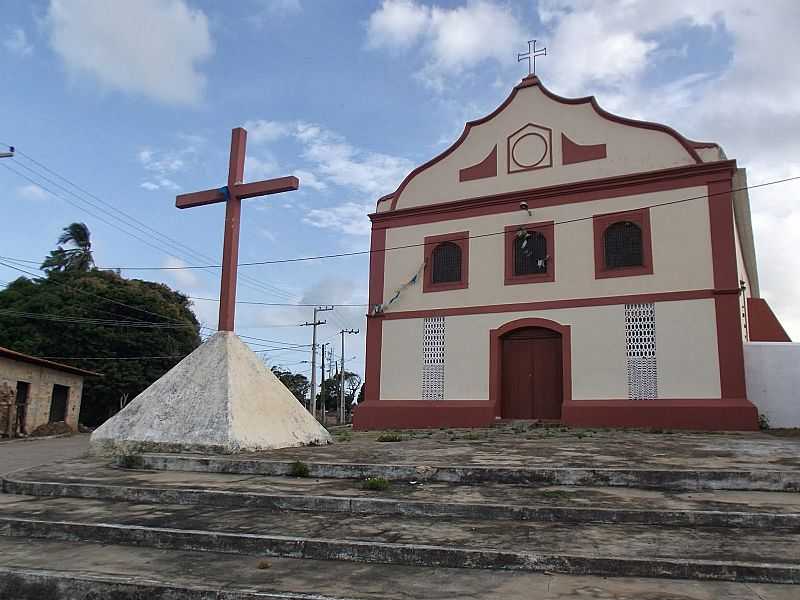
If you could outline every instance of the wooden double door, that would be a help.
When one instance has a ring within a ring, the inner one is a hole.
[[[547,329],[536,327],[514,330],[502,338],[502,395],[501,416],[505,419],[560,419],[563,395],[562,362],[562,338],[560,333]]]

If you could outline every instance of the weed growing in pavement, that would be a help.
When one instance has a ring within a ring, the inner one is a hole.
[[[382,434],[378,437],[376,441],[381,442],[399,442],[404,441],[408,438],[396,432],[387,432]]]
[[[309,477],[310,473],[309,466],[305,463],[301,461],[294,461],[290,466],[289,475],[293,477],[300,477],[304,478]]]
[[[390,487],[389,481],[384,478],[380,477],[371,477],[366,479],[363,483],[363,489],[367,490],[376,491],[384,491]]]

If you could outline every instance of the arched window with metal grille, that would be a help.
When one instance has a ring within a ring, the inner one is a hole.
[[[541,233],[537,231],[528,231],[520,230],[515,237],[514,246],[514,276],[540,274],[547,273],[547,263],[548,259],[547,246],[547,238]]]
[[[431,256],[431,281],[433,284],[461,282],[462,277],[462,252],[460,246],[452,242],[441,242],[433,250]]]
[[[605,269],[611,269],[638,266],[644,266],[644,261],[642,231],[638,225],[629,221],[621,221],[612,224],[606,228],[604,235],[605,263]]]

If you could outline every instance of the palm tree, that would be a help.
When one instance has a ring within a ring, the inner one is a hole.
[[[89,271],[95,267],[91,249],[90,232],[85,223],[72,223],[64,229],[58,240],[58,247],[45,258],[40,268],[46,272],[55,271]],[[69,244],[75,247],[66,249],[61,246]]]

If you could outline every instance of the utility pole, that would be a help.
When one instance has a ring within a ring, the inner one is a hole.
[[[14,146],[8,146],[9,151],[7,152],[0,152],[0,158],[9,158],[14,156],[15,154],[15,150]]]
[[[326,423],[326,389],[324,385],[326,381],[325,374],[326,346],[330,346],[330,342],[326,342],[321,345],[321,360],[322,358],[321,367],[320,402],[320,421],[324,426]]]
[[[334,306],[321,306],[314,308],[313,319],[313,323],[306,322],[301,325],[306,326],[312,326],[312,346],[311,375],[311,393],[308,409],[314,416],[316,409],[316,368],[317,326],[325,324],[327,321],[319,321],[317,317],[319,312],[329,311],[333,310]]]
[[[343,329],[340,331],[341,337],[341,361],[340,384],[339,418],[339,423],[342,424],[346,421],[345,398],[345,334],[358,334],[359,330],[349,329],[347,330]]]

